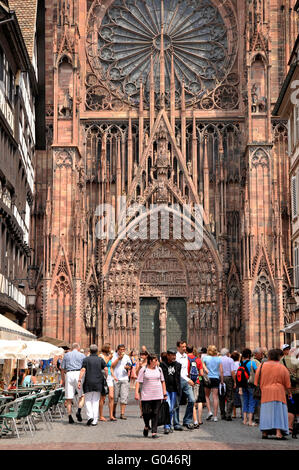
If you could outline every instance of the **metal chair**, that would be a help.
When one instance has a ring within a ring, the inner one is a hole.
[[[64,401],[64,395],[65,393],[63,388],[59,388],[59,389],[54,390],[55,401],[54,399],[53,402],[50,412],[53,418],[57,417],[55,415],[58,410],[58,413],[61,420],[63,416],[63,415],[60,409],[61,398],[62,399],[63,397],[63,403]]]
[[[26,428],[25,423],[27,421],[30,432],[33,437],[33,433],[31,427],[32,422],[29,418],[36,399],[34,396],[29,398],[25,398],[18,401],[17,404],[16,409],[13,409],[2,412],[1,417],[2,422],[1,431],[1,438],[4,431],[6,434],[10,431],[14,432],[14,429],[18,438],[20,437],[17,425],[17,420],[20,420],[24,431],[26,432]],[[7,421],[12,421],[14,428],[10,428],[7,424]],[[11,408],[11,404],[6,405]]]
[[[45,397],[37,398],[32,410],[32,415],[35,419],[36,416],[41,416],[41,417],[47,428],[49,431],[51,428],[51,422],[52,418],[50,413],[50,409],[55,401],[55,397],[54,393],[51,393]],[[36,430],[36,425],[35,428]]]

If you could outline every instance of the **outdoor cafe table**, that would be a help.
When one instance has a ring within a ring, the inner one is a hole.
[[[6,390],[0,390],[0,393],[3,393],[14,396],[25,396],[33,392],[35,392],[39,391],[43,389],[50,390],[55,388],[58,384],[57,382],[53,382],[51,383],[39,384],[29,387],[20,387],[16,389]]]

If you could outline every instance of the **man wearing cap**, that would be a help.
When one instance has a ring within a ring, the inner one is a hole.
[[[288,356],[290,351],[290,345],[286,344],[283,344],[282,348],[283,354],[284,356]],[[282,363],[282,358],[281,361]]]
[[[219,395],[219,402],[221,414],[221,418],[228,421],[232,421],[232,414],[234,401],[233,398],[233,392],[236,387],[235,370],[235,365],[233,359],[229,355],[229,349],[223,348],[220,352],[221,357],[221,361],[223,369],[223,373],[224,383],[226,387],[226,393],[223,395]],[[225,411],[225,400],[227,403],[227,414]]]
[[[169,406],[170,416],[170,424],[164,426],[164,434],[169,434],[169,432],[173,432],[172,423],[173,421],[173,427],[178,430],[178,428],[182,429],[177,420],[175,411],[179,404],[179,399],[181,387],[180,381],[181,369],[181,365],[176,360],[176,350],[171,348],[167,350],[167,354],[165,358],[161,361],[160,366],[163,372],[166,387],[167,395],[167,402]]]
[[[73,343],[71,351],[65,354],[61,364],[61,373],[62,385],[65,386],[65,393],[66,405],[70,424],[74,423],[74,420],[72,416],[72,401],[74,398],[76,390],[79,398],[78,409],[76,416],[79,422],[82,422],[81,410],[84,405],[84,396],[81,388],[78,387],[78,383],[80,372],[85,355],[80,352],[80,345],[77,343]]]

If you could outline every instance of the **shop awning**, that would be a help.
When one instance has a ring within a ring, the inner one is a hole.
[[[36,336],[27,330],[3,315],[1,313],[0,315],[0,339],[11,340],[16,340],[20,339],[25,340],[32,340],[36,339]]]
[[[69,348],[70,346],[70,344],[63,340],[57,339],[58,338],[54,338],[47,336],[43,336],[39,338],[38,337],[38,341],[42,341],[47,342],[54,345],[58,347],[65,348]]]
[[[298,320],[294,322],[289,324],[284,328],[280,331],[287,333],[299,334],[299,320]]]

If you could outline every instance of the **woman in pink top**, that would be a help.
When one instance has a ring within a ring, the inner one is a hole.
[[[140,369],[137,380],[135,390],[135,400],[141,400],[143,417],[145,425],[143,432],[143,436],[147,438],[151,419],[152,438],[158,438],[157,432],[158,414],[162,399],[167,399],[167,395],[164,377],[161,369],[158,365],[158,357],[155,355],[149,355],[147,358],[147,365]],[[141,398],[139,391],[140,383],[142,383]]]

